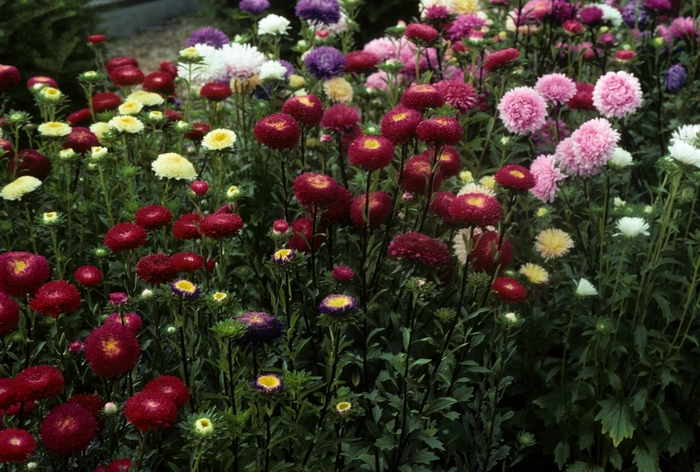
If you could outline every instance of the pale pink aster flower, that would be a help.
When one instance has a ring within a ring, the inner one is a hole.
[[[638,79],[633,75],[624,71],[610,72],[599,78],[595,85],[593,93],[593,104],[600,113],[609,118],[612,117],[622,118],[629,114],[634,112],[640,105],[642,101],[642,90]]]
[[[522,13],[525,18],[530,18],[540,20],[546,16],[552,14],[553,4],[553,0],[529,0],[522,8]]]
[[[398,59],[398,45],[396,41],[390,38],[385,37],[381,37],[368,42],[364,47],[362,51],[373,53],[378,57],[380,62],[390,59]]]
[[[385,91],[388,90],[388,77],[386,73],[382,71],[378,71],[369,75],[366,80],[365,85],[366,88],[372,90],[381,90]]]
[[[551,203],[555,199],[557,188],[557,182],[567,177],[560,169],[556,167],[555,158],[550,155],[539,155],[533,162],[530,167],[530,171],[535,179],[536,184],[530,191],[535,197],[544,202]]]
[[[656,33],[664,39],[665,43],[670,44],[673,42],[673,38],[671,35],[670,30],[667,26],[663,25],[658,25]]]
[[[695,22],[692,17],[678,17],[673,20],[669,28],[669,33],[671,37],[681,39],[688,37],[692,38],[694,36],[698,34],[698,29],[696,29]]]
[[[573,149],[573,141],[570,137],[561,141],[557,147],[554,156],[556,162],[564,171],[567,175],[580,175],[580,163]]]
[[[588,121],[581,125],[571,136],[573,151],[579,161],[578,170],[579,175],[586,177],[597,174],[600,168],[608,162],[612,156],[620,137],[619,133],[612,128],[609,121],[602,118],[597,118]]]
[[[502,98],[498,106],[499,116],[509,131],[518,134],[523,134],[536,131],[542,127],[545,123],[547,114],[546,109],[546,102],[538,92],[529,87],[517,87],[507,92]]]
[[[574,82],[563,74],[559,73],[551,73],[543,76],[539,78],[535,86],[535,90],[547,100],[557,104],[563,104],[569,101],[576,93],[576,86]]]

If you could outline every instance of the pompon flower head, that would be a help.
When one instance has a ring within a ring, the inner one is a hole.
[[[115,323],[122,324],[130,330],[136,335],[140,332],[143,326],[143,321],[141,317],[137,314],[132,312],[119,314],[120,313],[113,313],[108,316],[105,320],[105,324],[111,323]]]
[[[345,58],[342,52],[332,47],[322,46],[313,49],[307,53],[304,59],[304,63],[309,73],[318,80],[325,80],[344,74]]]
[[[254,134],[257,140],[262,144],[276,150],[286,150],[294,148],[298,143],[300,138],[301,132],[299,125],[293,117],[284,113],[275,113],[264,118],[258,121],[254,127]]]
[[[197,174],[191,162],[177,153],[167,153],[163,154],[159,154],[156,160],[150,164],[156,176],[161,179],[167,178],[169,179],[193,181],[197,178]]]
[[[127,100],[136,101],[145,106],[152,106],[164,103],[164,98],[158,94],[171,95],[175,90],[174,78],[170,73],[163,71],[155,71],[145,76],[142,86],[144,90],[133,92],[127,97]]]
[[[223,150],[225,149],[232,148],[237,138],[236,134],[233,131],[225,129],[216,129],[207,133],[202,140],[202,145],[206,150],[213,151]]]
[[[676,142],[681,141],[692,145],[696,140],[700,140],[700,125],[683,125],[678,128],[672,133],[671,140],[671,144],[674,144]]]
[[[306,126],[313,126],[319,123],[324,113],[322,102],[316,95],[304,95],[290,98],[285,103],[282,109],[283,113],[292,116],[299,124]]]
[[[171,262],[176,271],[194,272],[204,267],[205,261],[203,256],[192,252],[178,252],[171,257]]]
[[[414,137],[416,128],[423,119],[421,114],[417,111],[410,108],[401,107],[390,111],[384,115],[381,124],[381,135],[386,138],[394,144],[399,144],[405,142]]]
[[[85,154],[90,151],[92,147],[99,146],[99,141],[96,135],[87,128],[81,127],[75,127],[70,132],[62,146],[65,149],[69,148],[80,154]]]
[[[553,202],[556,195],[557,187],[557,182],[567,177],[561,170],[556,167],[555,158],[549,155],[539,155],[533,162],[530,169],[535,181],[535,185],[530,190],[533,195],[541,201],[549,203]]]
[[[93,110],[96,113],[101,113],[108,110],[115,110],[122,104],[122,99],[116,94],[112,92],[99,92],[91,98]]]
[[[362,167],[371,171],[382,169],[392,162],[394,155],[394,147],[389,139],[379,136],[360,136],[351,143],[347,151],[350,164]]]
[[[283,385],[283,381],[281,377],[277,375],[273,374],[263,374],[259,375],[253,383],[253,387],[261,394],[270,395],[277,393],[282,389]]]
[[[319,312],[320,312],[333,317],[349,315],[349,313],[357,310],[357,303],[354,297],[341,294],[335,294],[325,297],[318,306]]]
[[[282,336],[284,332],[284,324],[272,315],[264,312],[247,312],[235,318],[235,320],[246,325],[246,332],[242,340],[255,346],[259,346],[263,344],[271,344]]]
[[[332,25],[338,23],[341,18],[341,10],[338,0],[300,0],[295,7],[295,15],[300,18],[310,21],[321,23],[325,25]]]
[[[379,59],[376,54],[366,51],[352,51],[345,55],[346,62],[345,67],[345,72],[350,73],[366,73],[374,71],[379,61]]]
[[[10,296],[19,297],[23,297],[28,294],[33,295],[36,291],[50,275],[50,267],[46,259],[42,256],[25,252],[7,252],[0,255],[0,291]]]
[[[594,296],[598,295],[598,292],[591,282],[584,278],[581,278],[576,284],[575,295],[582,298],[590,296]]]
[[[346,133],[352,131],[357,125],[360,120],[360,115],[356,109],[347,105],[339,104],[327,108],[323,114],[320,124],[321,128]]]
[[[457,110],[461,112],[466,113],[473,109],[478,103],[478,96],[474,88],[471,84],[465,83],[460,80],[443,80],[436,83],[435,86],[442,94],[444,96],[445,102],[449,104]]]
[[[522,265],[518,272],[526,278],[530,283],[535,284],[541,284],[549,282],[549,274],[544,268],[539,265],[531,263],[527,263]]]
[[[173,236],[177,239],[196,239],[200,238],[201,234],[199,227],[199,222],[202,216],[197,213],[190,213],[180,216],[173,226]]]
[[[124,292],[113,292],[109,294],[109,301],[110,305],[115,306],[122,306],[128,304],[128,295]]]
[[[370,195],[368,204],[366,194],[355,197],[352,201],[350,207],[350,217],[353,223],[359,227],[364,227],[366,223],[370,227],[377,227],[384,222],[391,212],[392,208],[392,201],[389,195],[380,191],[374,191]],[[366,213],[368,212],[369,217],[367,222]]]
[[[34,297],[30,301],[30,307],[34,310],[41,314],[55,318],[64,313],[67,314],[74,312],[80,306],[81,300],[81,295],[75,286],[63,280],[56,280],[43,285],[36,292]]]
[[[200,29],[193,31],[186,43],[186,47],[191,47],[197,44],[205,44],[218,49],[229,43],[229,39],[227,35],[221,31],[212,27],[205,27]]]
[[[440,145],[457,145],[461,140],[463,133],[463,129],[460,123],[455,118],[447,116],[440,116],[421,121],[416,128],[416,135],[418,139],[425,142]]]
[[[139,133],[144,130],[144,124],[137,118],[132,116],[126,115],[120,115],[109,120],[108,124],[118,131],[129,134],[135,134]]]
[[[136,274],[138,278],[148,284],[153,286],[173,281],[177,276],[178,271],[173,265],[171,257],[168,254],[156,253],[144,257],[139,260],[136,267]]]
[[[337,103],[350,104],[353,99],[353,89],[350,83],[342,77],[334,77],[334,78],[327,80],[323,83],[323,90],[328,98]]]
[[[290,21],[282,16],[274,14],[270,14],[258,21],[258,35],[285,35],[290,26]]]
[[[38,126],[37,130],[42,136],[47,137],[63,137],[69,135],[71,131],[71,128],[68,124],[60,122],[45,122]]]
[[[666,76],[664,80],[666,86],[669,92],[676,93],[682,89],[686,82],[687,76],[687,72],[683,64],[679,62],[668,69]]]
[[[120,223],[112,227],[106,234],[104,239],[104,243],[112,252],[119,253],[124,251],[131,250],[141,247],[145,242],[147,238],[147,234],[143,228],[135,223]]]
[[[510,303],[523,302],[527,300],[527,291],[524,286],[514,279],[509,277],[496,277],[492,284],[492,289],[495,296],[500,300],[506,303]]]
[[[576,94],[576,86],[574,82],[563,74],[557,73],[553,73],[542,76],[538,79],[534,89],[545,99],[559,105],[566,103]]]
[[[11,378],[0,378],[0,408],[5,409],[11,406],[16,404],[18,400],[19,391],[17,389],[15,380]]]
[[[40,432],[43,445],[50,451],[60,455],[66,455],[76,452],[84,451],[96,437],[97,431],[97,422],[91,412],[79,405],[67,403],[54,407],[42,420]]]
[[[571,109],[590,110],[594,110],[593,97],[594,85],[584,82],[576,82],[576,94],[567,102],[567,106]]]
[[[150,206],[143,207],[136,211],[134,220],[136,224],[148,231],[153,231],[168,225],[172,219],[172,214],[168,208],[158,205],[148,205]]]
[[[468,37],[475,32],[481,32],[483,27],[487,26],[487,22],[485,18],[480,17],[478,14],[472,13],[466,13],[468,14],[458,15],[454,20],[446,29],[444,33],[445,38],[456,44],[459,43],[462,38]]]
[[[445,104],[445,98],[443,94],[436,86],[429,84],[420,84],[409,87],[403,94],[401,99],[401,103],[404,107],[416,110],[421,112],[428,108],[439,108]]]
[[[15,386],[18,396],[18,400],[24,402],[35,401],[56,396],[63,392],[65,387],[64,377],[58,369],[54,367],[46,365],[29,366],[18,373],[15,378]]]
[[[354,278],[355,274],[353,270],[349,267],[345,266],[335,266],[332,272],[332,276],[336,281],[341,282],[349,282]]]
[[[33,149],[25,149],[19,151],[17,156],[10,161],[9,169],[10,173],[14,173],[19,176],[31,176],[43,181],[48,177],[52,167],[51,161],[44,155]],[[20,196],[35,189],[36,183],[33,181],[28,181],[24,180],[20,185],[14,185],[16,181],[10,184],[14,192],[19,192]]]
[[[177,421],[178,413],[177,405],[167,396],[158,392],[148,391],[144,390],[127,399],[124,405],[124,415],[129,423],[142,432],[167,428]]]
[[[456,220],[464,224],[484,227],[497,225],[501,217],[501,208],[500,204],[496,198],[480,193],[467,193],[456,197],[450,205],[450,215]]]
[[[491,71],[503,67],[512,63],[520,57],[520,53],[517,49],[511,48],[507,48],[493,53],[486,57],[483,67],[484,71]]]
[[[420,42],[427,43],[431,43],[437,39],[440,33],[433,27],[427,24],[417,23],[410,23],[406,28],[404,35],[407,39],[412,40],[416,40]]]
[[[25,175],[20,177],[19,177],[12,182],[4,186],[0,192],[3,199],[11,201],[15,200],[19,200],[27,194],[32,192],[42,185],[42,181],[35,177],[30,175]]]
[[[622,169],[629,166],[633,164],[633,158],[631,154],[627,151],[617,146],[613,151],[612,157],[607,163],[613,168],[618,169]]]
[[[238,215],[234,213],[215,213],[205,216],[199,223],[199,227],[202,233],[206,236],[213,239],[217,239],[234,237],[243,228],[244,224],[242,218]]]
[[[588,25],[595,25],[601,23],[604,19],[604,11],[597,6],[587,6],[578,11],[578,17],[582,23]]]
[[[679,140],[672,140],[672,144],[668,147],[668,151],[671,158],[678,163],[697,168],[700,168],[700,149],[697,148],[685,141]]]
[[[85,350],[85,357],[91,368],[98,376],[112,378],[120,375],[130,370],[136,365],[141,349],[135,334],[128,328],[120,323],[109,323],[101,326],[92,331],[85,340],[84,344]]]
[[[621,217],[616,224],[617,233],[612,236],[622,236],[626,238],[634,238],[640,235],[649,236],[649,226],[643,218],[637,217]]]
[[[287,264],[293,260],[295,256],[296,252],[294,249],[287,248],[283,248],[274,252],[271,258],[273,262],[279,266],[283,266]]]
[[[263,82],[277,81],[281,81],[285,79],[285,75],[287,72],[287,70],[281,61],[274,60],[270,60],[261,65],[260,70],[258,75],[260,80]]]
[[[109,78],[113,85],[127,87],[138,85],[144,81],[145,76],[143,72],[140,68],[129,65],[125,65],[109,71]]]
[[[559,229],[551,228],[540,232],[535,239],[535,248],[546,261],[564,256],[574,247],[574,243],[569,234]]]
[[[305,207],[316,205],[324,207],[333,203],[337,200],[339,191],[339,185],[332,177],[322,174],[307,172],[296,177],[293,186],[295,198]]]
[[[222,101],[231,96],[233,92],[230,86],[227,84],[219,82],[211,82],[203,85],[199,92],[199,95],[204,98],[211,101],[218,102]]]
[[[152,393],[159,395],[163,395],[173,401],[178,409],[182,408],[190,399],[190,391],[180,378],[167,375],[161,375],[148,382],[143,388],[143,392]]]
[[[508,131],[518,134],[524,134],[539,130],[545,123],[547,115],[546,106],[546,102],[538,92],[529,87],[516,87],[505,94],[498,105],[499,115],[508,130]]]
[[[27,431],[15,428],[10,428],[0,431],[0,462],[5,463],[14,463],[27,461],[29,457],[33,455],[36,449],[37,443],[33,436]]]
[[[127,101],[118,107],[118,112],[123,115],[137,115],[143,108],[143,104],[137,101]]]
[[[611,71],[599,78],[596,83],[593,93],[593,103],[596,109],[603,115],[609,118],[611,117],[622,118],[629,114],[634,113],[641,104],[642,100],[642,92],[639,80],[633,75],[624,71],[611,72]]]
[[[436,192],[433,197],[428,208],[435,214],[440,217],[445,224],[455,226],[460,223],[452,217],[449,212],[450,205],[456,197],[455,193],[447,192]]]
[[[17,328],[19,321],[20,307],[11,297],[1,292],[0,293],[0,336],[3,336],[12,332]],[[0,398],[3,396],[0,392]],[[0,405],[0,409],[4,407]]]
[[[522,191],[527,191],[533,188],[536,184],[535,178],[530,171],[521,166],[511,164],[503,167],[494,174],[494,179],[501,187],[513,190]]]
[[[588,121],[581,125],[571,136],[571,143],[572,149],[577,159],[577,174],[584,176],[594,175],[598,173],[600,168],[608,162],[611,157],[620,137],[619,133],[613,129],[609,121],[602,118],[597,118]]]
[[[433,183],[432,188],[433,192],[438,189],[442,183],[443,177],[442,171],[438,168],[434,173],[431,173],[431,158],[427,155],[422,154],[412,156],[406,163],[399,182],[400,186],[406,191],[415,194],[425,194],[429,185],[430,178]]]
[[[415,262],[420,263],[428,267],[442,267],[451,265],[451,257],[447,246],[438,240],[430,237],[424,234],[413,232],[397,235],[390,243],[387,250],[389,255],[392,259],[409,258]]]
[[[269,0],[241,0],[239,4],[239,9],[246,11],[255,15],[260,14],[271,6]]]
[[[183,300],[188,300],[196,298],[199,296],[200,292],[199,288],[193,283],[185,279],[177,280],[171,284],[171,293],[175,296]]]

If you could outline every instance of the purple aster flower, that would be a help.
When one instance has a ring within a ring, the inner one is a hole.
[[[235,320],[246,325],[246,332],[242,340],[251,344],[255,347],[264,343],[271,344],[282,336],[284,332],[284,324],[272,315],[262,312],[247,312],[235,318]]]
[[[584,8],[579,11],[579,17],[581,22],[588,25],[598,23],[603,21],[604,14],[602,10],[595,6],[589,6]]]
[[[463,37],[469,36],[470,33],[475,30],[480,30],[486,25],[486,21],[473,13],[466,14],[457,16],[455,20],[447,29],[445,33],[446,38],[454,42],[459,41]]]
[[[171,288],[172,294],[184,300],[188,300],[196,298],[200,292],[198,287],[193,283],[184,279],[180,279],[172,283]]]
[[[576,7],[572,4],[565,0],[555,0],[553,4],[552,13],[557,21],[561,24],[568,20],[574,19],[575,15]]]
[[[269,8],[271,6],[269,0],[241,0],[239,4],[239,8],[250,13],[254,14],[258,14]]]
[[[256,379],[253,383],[253,387],[259,392],[263,394],[270,395],[278,392],[282,389],[283,385],[283,381],[281,377],[274,374],[262,374],[256,378]]]
[[[304,62],[310,74],[315,78],[319,80],[326,80],[343,74],[345,65],[345,58],[342,52],[332,47],[321,46],[311,50],[305,57]]]
[[[353,311],[357,310],[357,304],[355,299],[351,296],[339,294],[333,294],[335,295],[330,295],[323,299],[319,306],[319,312],[332,316],[343,316],[348,314]]]
[[[226,34],[219,30],[211,27],[206,27],[193,31],[185,46],[190,47],[199,44],[206,44],[220,50],[225,45],[229,43],[229,39]]]
[[[277,250],[273,255],[272,259],[274,263],[280,266],[283,266],[291,262],[295,255],[295,249],[290,249],[285,248]]]
[[[285,60],[279,58],[279,62],[285,67],[287,71],[284,75],[285,79],[289,77],[289,75],[294,74],[296,71],[293,65],[289,62]]]
[[[300,0],[295,7],[295,13],[297,17],[310,21],[314,21],[329,25],[335,24],[339,22],[341,17],[340,6],[337,0]]]
[[[687,77],[687,72],[682,63],[677,63],[669,68],[666,75],[665,79],[665,83],[669,92],[673,93],[677,93],[685,84]]]
[[[627,3],[622,10],[622,19],[629,28],[642,28],[648,22],[649,16],[647,11],[642,6],[638,0]]]

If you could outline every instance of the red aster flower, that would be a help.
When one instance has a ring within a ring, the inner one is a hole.
[[[445,145],[454,145],[458,144],[462,137],[463,131],[461,124],[454,118],[441,116],[422,121],[416,128],[416,134],[419,140],[430,143]]]
[[[0,93],[4,92],[9,86],[13,85],[17,85],[21,80],[21,76],[17,68],[13,66],[9,65],[4,65],[0,64]]]
[[[465,224],[483,227],[497,225],[501,216],[501,206],[497,199],[488,195],[477,193],[468,193],[456,197],[450,207],[450,213],[453,218]]]
[[[0,462],[7,463],[24,462],[35,452],[37,443],[33,436],[25,430],[13,428],[0,431]]]
[[[74,273],[74,276],[77,282],[85,286],[93,286],[99,284],[103,279],[100,269],[95,266],[88,265],[79,267]]]
[[[63,280],[57,280],[46,283],[35,292],[35,297],[30,300],[30,307],[39,313],[56,318],[63,313],[71,313],[79,307],[81,302],[80,297],[80,293],[75,286]]]
[[[583,30],[583,26],[579,21],[575,20],[566,20],[562,25],[563,29],[567,32],[573,34],[577,34],[582,32]]]
[[[316,251],[325,240],[325,235],[316,233],[312,239],[313,225],[313,221],[307,217],[301,217],[293,221],[291,225],[292,233],[293,235],[288,242],[289,247],[295,250],[303,252],[307,252],[312,249],[309,243],[313,240],[313,247]]]
[[[520,53],[517,49],[511,48],[507,48],[493,53],[486,57],[483,67],[484,70],[489,71],[505,66],[515,61],[520,57]]]
[[[617,60],[619,61],[626,62],[631,60],[635,58],[637,56],[636,55],[635,51],[631,50],[618,50],[615,54]]]
[[[135,224],[150,232],[161,228],[169,224],[172,219],[172,215],[169,209],[163,206],[157,205],[151,205],[140,208],[135,214]]]
[[[96,113],[100,113],[109,110],[115,110],[122,104],[122,100],[117,94],[110,92],[100,92],[92,97],[92,101],[93,111]]]
[[[412,23],[407,26],[404,35],[408,40],[412,39],[421,41],[425,43],[431,43],[437,39],[439,35],[438,31],[433,27],[429,25],[425,24],[417,23]]]
[[[201,141],[206,134],[211,130],[209,123],[199,122],[195,122],[190,124],[192,130],[184,134],[185,138],[196,142]]]
[[[3,138],[0,138],[0,157],[4,157],[6,153],[12,153],[13,151],[12,144],[7,140]],[[1,126],[0,126],[1,129],[3,127]]]
[[[276,150],[284,150],[294,148],[299,141],[300,135],[300,128],[297,122],[292,116],[282,113],[275,113],[264,118],[258,121],[254,127],[254,135],[260,143]]]
[[[467,83],[461,81],[451,80],[443,80],[435,84],[435,87],[442,93],[445,98],[446,103],[450,104],[458,111],[466,113],[473,109],[478,104],[478,96],[473,86]]]
[[[116,86],[133,86],[141,84],[145,78],[142,70],[137,67],[129,65],[123,65],[125,66],[117,67],[109,72],[109,80]]]
[[[307,172],[297,177],[294,182],[293,187],[295,196],[300,203],[305,206],[309,206],[316,205],[324,207],[336,202],[338,197],[339,189],[339,185],[333,178],[323,174]]]
[[[132,463],[131,459],[127,458],[122,458],[124,459],[119,459],[111,462],[106,468],[105,472],[129,472]]]
[[[201,97],[211,101],[218,102],[222,101],[231,96],[233,92],[228,84],[217,82],[210,82],[212,83],[207,83],[201,88],[199,93]]]
[[[126,57],[116,57],[111,59],[107,61],[106,65],[106,69],[108,73],[117,68],[122,66],[129,65],[134,67],[138,67],[138,63],[136,59],[132,57],[124,56]]]
[[[493,273],[498,266],[502,267],[506,267],[511,264],[513,257],[513,250],[512,245],[508,240],[504,240],[499,247],[500,236],[498,232],[493,231],[489,231],[473,237],[474,242],[469,256],[470,268],[478,272],[484,272]],[[498,257],[495,256],[498,252]]]
[[[37,84],[44,84],[51,87],[55,88],[59,88],[57,82],[53,78],[46,76],[34,76],[27,81],[27,88],[31,89]]]
[[[519,165],[506,165],[497,171],[494,175],[495,181],[501,186],[508,189],[523,191],[527,191],[534,187],[536,183],[534,177],[530,172],[530,171]]]
[[[214,212],[217,214],[223,213],[226,214],[230,214],[234,212],[235,205],[231,203],[229,203],[222,206]]]
[[[389,139],[378,136],[360,136],[351,143],[347,151],[350,164],[363,167],[371,171],[382,169],[392,162],[394,155],[394,149],[393,145]]]
[[[15,387],[18,394],[17,400],[24,402],[34,401],[55,396],[63,392],[65,384],[64,379],[61,373],[57,368],[45,365],[40,365],[36,366],[31,366],[18,373],[15,378]]]
[[[5,409],[11,406],[17,402],[19,394],[17,390],[15,380],[8,378],[0,378],[0,409]]]
[[[445,178],[449,178],[458,175],[461,169],[462,163],[460,155],[454,147],[450,146],[444,146],[438,160],[439,168],[442,172]],[[435,150],[431,148],[422,153],[429,157],[433,157]]]
[[[137,224],[131,223],[119,223],[110,229],[106,234],[104,240],[105,245],[111,250],[116,253],[135,249],[141,247],[145,242],[147,238],[147,234],[143,228]]]
[[[438,169],[434,174],[431,174],[430,158],[426,155],[415,155],[406,162],[399,184],[406,191],[416,194],[425,194],[432,175],[433,183],[432,190],[434,191],[439,188],[442,182],[443,176],[442,172]]]
[[[397,235],[388,246],[388,253],[392,259],[409,258],[428,267],[438,267],[451,265],[451,257],[447,246],[438,240],[423,234],[414,232]]]
[[[124,414],[128,422],[135,426],[138,429],[144,432],[168,427],[177,421],[178,412],[176,404],[169,398],[165,395],[154,392],[148,392],[142,391],[129,398],[124,405]]]
[[[332,276],[336,281],[341,282],[347,282],[353,279],[355,275],[354,271],[350,267],[344,266],[335,266],[332,272]]]
[[[260,312],[247,312],[235,318],[235,320],[246,325],[246,332],[243,340],[251,344],[255,347],[264,344],[271,344],[278,339],[284,334],[284,324],[271,314]]]
[[[97,423],[91,412],[79,405],[66,403],[54,407],[43,419],[40,430],[42,442],[47,449],[59,455],[64,455],[85,450],[96,436]]]
[[[281,219],[273,221],[273,232],[277,235],[285,234],[287,233],[289,228],[289,224],[285,220]]]
[[[244,225],[242,218],[238,215],[234,213],[218,213],[206,215],[199,223],[200,231],[206,236],[213,239],[228,238],[235,236],[243,227]]]
[[[95,394],[81,394],[75,395],[67,399],[67,403],[80,406],[89,411],[98,423],[98,430],[104,425],[104,421],[100,418],[105,402],[101,397]]]
[[[213,272],[216,266],[216,262],[215,259],[211,258],[208,258],[206,262],[206,267],[205,267],[207,272]]]
[[[89,108],[86,108],[79,110],[70,114],[66,117],[66,121],[72,126],[74,127],[77,125],[87,121],[91,119],[91,114]]]
[[[459,223],[449,214],[449,209],[452,202],[456,197],[455,194],[448,192],[439,192],[435,194],[429,207],[432,212],[441,218],[443,222],[449,225],[456,225]]]
[[[169,73],[173,78],[177,78],[178,76],[178,71],[176,66],[170,61],[162,61],[159,65],[159,70]]]
[[[514,279],[509,277],[496,277],[492,284],[492,289],[496,298],[506,303],[512,303],[525,301],[527,298],[527,292],[524,286]]]
[[[567,103],[568,107],[573,110],[594,110],[595,108],[593,104],[593,97],[594,85],[584,82],[576,82],[576,94]]]
[[[50,275],[50,268],[48,263],[43,256],[33,254],[25,252],[7,252],[0,255],[0,291],[8,295],[18,297],[23,297],[28,294],[33,295],[35,291],[39,288]]]
[[[99,146],[99,141],[96,135],[87,128],[81,127],[74,127],[61,146],[65,149],[71,148],[77,153],[84,154],[89,151],[90,151],[93,146]]]
[[[15,173],[15,164],[17,168],[16,174],[18,177],[26,175],[32,176],[40,180],[45,180],[48,176],[52,167],[51,162],[46,156],[33,149],[25,149],[19,151],[18,155],[9,163],[9,169],[11,173]]]
[[[182,408],[189,401],[190,397],[189,390],[182,380],[174,376],[162,375],[148,382],[143,389],[143,392],[148,393],[153,393],[157,395],[162,395],[174,402],[178,409]]]
[[[171,123],[181,121],[183,118],[182,113],[178,112],[180,111],[169,109],[163,110],[163,114],[166,118],[167,122]]]
[[[143,80],[142,87],[145,91],[166,95],[171,95],[175,90],[174,78],[168,72],[162,71],[155,71],[145,76]]]
[[[30,401],[28,402],[19,402],[15,403],[4,410],[4,416],[13,416],[18,415],[22,410],[26,415],[34,411],[36,407],[36,401]]]
[[[129,371],[136,365],[141,349],[135,334],[128,328],[119,323],[109,323],[97,328],[90,333],[84,343],[86,359],[93,371],[99,376],[109,378],[115,377]]]
[[[97,45],[102,43],[106,40],[106,36],[101,34],[97,34],[99,35],[91,35],[87,36],[87,38],[88,42],[94,45]]]
[[[403,107],[399,107],[386,113],[381,122],[381,135],[395,144],[403,143],[414,137],[416,128],[423,118],[420,113],[412,109]]]
[[[353,51],[345,55],[345,72],[350,73],[365,73],[373,71],[376,67],[379,61],[378,57],[373,53],[362,51]]]
[[[349,209],[353,195],[345,188],[339,185],[338,188],[337,201],[325,208],[321,214],[320,223],[323,224],[328,224],[341,223],[347,221],[349,217]]]
[[[177,276],[178,270],[173,266],[171,257],[166,254],[159,253],[146,256],[140,259],[136,268],[136,273],[138,278],[148,284],[154,286],[159,284],[172,282]]]
[[[421,112],[428,108],[439,108],[445,104],[445,98],[441,92],[434,86],[429,84],[421,84],[409,87],[404,93],[401,99],[401,104],[404,106]]]
[[[314,95],[306,95],[304,96],[293,97],[287,100],[283,106],[282,111],[291,116],[299,123],[306,126],[314,126],[320,122],[323,116],[324,112],[323,106],[320,99]]]
[[[346,105],[338,104],[339,105],[334,105],[326,109],[320,123],[321,128],[346,133],[352,131],[357,125],[360,120],[360,116],[358,112],[355,108]]]
[[[356,226],[361,227],[365,226],[366,220],[365,216],[367,209],[369,212],[369,227],[376,227],[382,224],[390,214],[392,210],[392,201],[390,196],[385,193],[380,191],[372,192],[369,199],[368,209],[366,208],[367,202],[366,193],[356,197],[352,200],[350,207],[350,217],[352,221]]]
[[[119,313],[113,313],[108,316],[105,321],[105,325],[106,324],[112,323],[121,324],[126,327],[136,335],[139,333],[143,326],[143,322],[140,316],[135,313],[131,312],[129,313],[125,313],[120,315]]]
[[[19,322],[20,307],[11,297],[1,292],[0,293],[0,336],[6,335],[15,330]]]
[[[174,268],[178,271],[194,272],[204,267],[204,258],[198,254],[190,252],[180,252],[173,255],[171,260]]]
[[[173,236],[177,239],[198,239],[201,235],[199,228],[199,221],[201,220],[201,216],[196,213],[188,213],[190,214],[185,214],[178,218],[173,226]]]

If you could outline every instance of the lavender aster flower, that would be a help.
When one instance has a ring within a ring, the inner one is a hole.
[[[184,300],[194,299],[198,296],[200,292],[198,287],[193,283],[184,279],[180,279],[172,283],[171,288],[172,294]]]
[[[254,346],[258,346],[264,343],[271,344],[282,336],[284,331],[284,324],[272,315],[262,312],[247,312],[235,318],[235,321],[245,324],[247,328],[243,340],[250,343]]]
[[[273,262],[280,266],[283,266],[290,262],[294,258],[295,254],[295,250],[291,249],[283,248],[285,249],[280,249],[275,252],[272,257]]]
[[[305,57],[304,62],[310,74],[319,80],[326,80],[343,74],[346,61],[344,55],[338,50],[332,47],[321,46],[311,50]]]
[[[326,25],[330,25],[338,23],[341,17],[340,6],[337,0],[300,0],[295,7],[295,13],[297,17],[310,21],[320,22]]]
[[[645,26],[648,21],[649,17],[647,10],[640,4],[639,0],[627,3],[622,10],[622,14],[623,20],[628,27],[631,28],[641,27]]]
[[[239,8],[250,13],[254,14],[258,14],[269,8],[271,6],[269,0],[241,0],[239,4]]]
[[[211,27],[206,27],[194,31],[186,43],[186,47],[191,47],[197,44],[205,44],[213,47],[217,49],[221,49],[225,45],[229,43],[229,39],[226,34],[219,30]]]
[[[284,75],[285,79],[289,77],[289,75],[293,74],[296,72],[294,66],[289,62],[285,60],[279,58],[279,62],[285,67],[287,71]]]
[[[341,316],[346,315],[357,309],[357,304],[355,299],[351,296],[339,294],[326,296],[319,306],[319,312],[332,316]]]
[[[673,93],[677,93],[685,84],[687,77],[687,72],[682,63],[677,63],[669,68],[666,75],[665,79],[665,83],[669,92]]]

